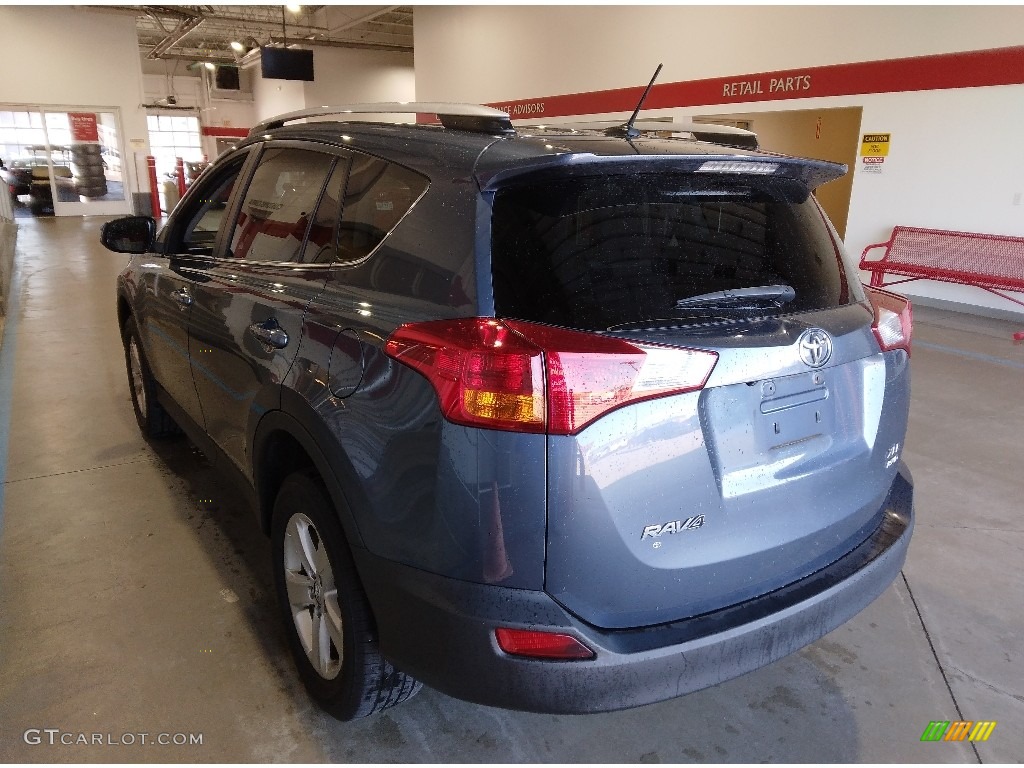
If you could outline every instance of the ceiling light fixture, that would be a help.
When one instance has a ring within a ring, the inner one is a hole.
[[[241,42],[237,41],[231,41],[230,46],[236,53],[241,53],[245,52],[246,48]]]
[[[302,5],[292,4],[288,4],[284,7],[290,12],[294,14],[299,14],[302,9]]]

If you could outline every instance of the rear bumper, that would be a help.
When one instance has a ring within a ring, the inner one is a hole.
[[[908,470],[902,465],[878,517],[879,524],[867,540],[835,563],[782,589],[735,606],[677,622],[632,630],[601,630],[578,621],[545,593],[474,584],[429,574],[374,557],[362,550],[354,553],[377,619],[382,652],[397,666],[446,694],[478,703],[537,712],[576,713],[615,710],[660,701],[711,686],[769,664],[824,636],[867,606],[889,586],[902,569],[913,528],[913,488]],[[594,660],[558,662],[531,660],[507,655],[497,647],[493,631],[496,626],[548,629],[575,635],[598,654]]]

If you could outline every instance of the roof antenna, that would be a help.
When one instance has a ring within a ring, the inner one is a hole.
[[[638,115],[663,66],[660,62],[657,68],[631,116],[625,124],[606,129],[605,135],[623,137],[629,139],[638,137],[642,132],[633,127]]]

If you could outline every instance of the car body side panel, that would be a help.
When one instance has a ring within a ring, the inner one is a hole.
[[[235,260],[211,260],[202,270],[194,270],[194,303],[190,320],[189,342],[193,376],[206,415],[206,429],[210,436],[244,473],[251,474],[251,463],[246,438],[252,424],[267,410],[279,408],[280,385],[292,363],[302,335],[302,319],[306,306],[322,288],[326,278],[326,269],[295,264],[285,269],[278,265],[247,263]],[[254,336],[252,326],[277,325],[287,336],[287,344],[279,350]]]
[[[175,297],[183,291],[192,291],[193,283],[185,274],[176,269],[169,258],[156,254],[145,254],[133,257],[129,268],[133,276],[134,294],[131,298],[132,309],[142,340],[143,347],[153,375],[164,389],[196,423],[202,425],[204,420],[196,388],[192,378],[188,346],[188,322],[192,308],[183,304]]]
[[[311,408],[329,436],[325,451],[345,465],[343,484],[362,543],[373,554],[431,572],[479,583],[499,583],[504,586],[539,589],[543,583],[545,504],[545,436],[472,429],[452,424],[442,418],[433,389],[422,376],[384,355],[379,334],[362,326],[357,336],[343,335],[348,340],[359,337],[365,366],[358,389],[346,397],[339,397],[330,390],[327,360],[332,352],[322,340],[332,340],[335,335],[309,328],[286,387]],[[317,311],[311,311],[310,320],[315,323]]]
[[[545,436],[471,429],[444,421],[431,385],[419,374],[388,357],[383,350],[387,337],[402,323],[476,315],[475,243],[472,229],[461,225],[473,215],[477,196],[475,185],[467,179],[454,183],[438,180],[380,248],[360,263],[334,265],[324,290],[307,309],[302,346],[284,386],[296,392],[322,419],[332,437],[329,452],[340,454],[351,469],[346,490],[361,540],[370,552],[417,568],[475,582],[536,589],[543,587],[545,508]],[[445,258],[429,260],[415,254],[442,252]]]

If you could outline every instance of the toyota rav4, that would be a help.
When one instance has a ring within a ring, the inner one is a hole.
[[[135,415],[147,437],[183,431],[239,482],[272,544],[277,592],[299,673],[313,697],[340,719],[363,716],[408,698],[423,683],[472,702],[542,712],[599,712],[671,698],[767,665],[836,629],[881,594],[901,570],[913,526],[911,478],[901,459],[909,406],[911,311],[906,299],[864,286],[812,191],[845,173],[845,166],[639,131],[542,128],[517,132],[502,111],[466,105],[384,104],[297,112],[264,122],[198,179],[158,232],[153,219],[131,216],[105,225],[103,244],[133,256],[117,280],[117,306]],[[420,124],[359,122],[360,113],[421,113]]]

